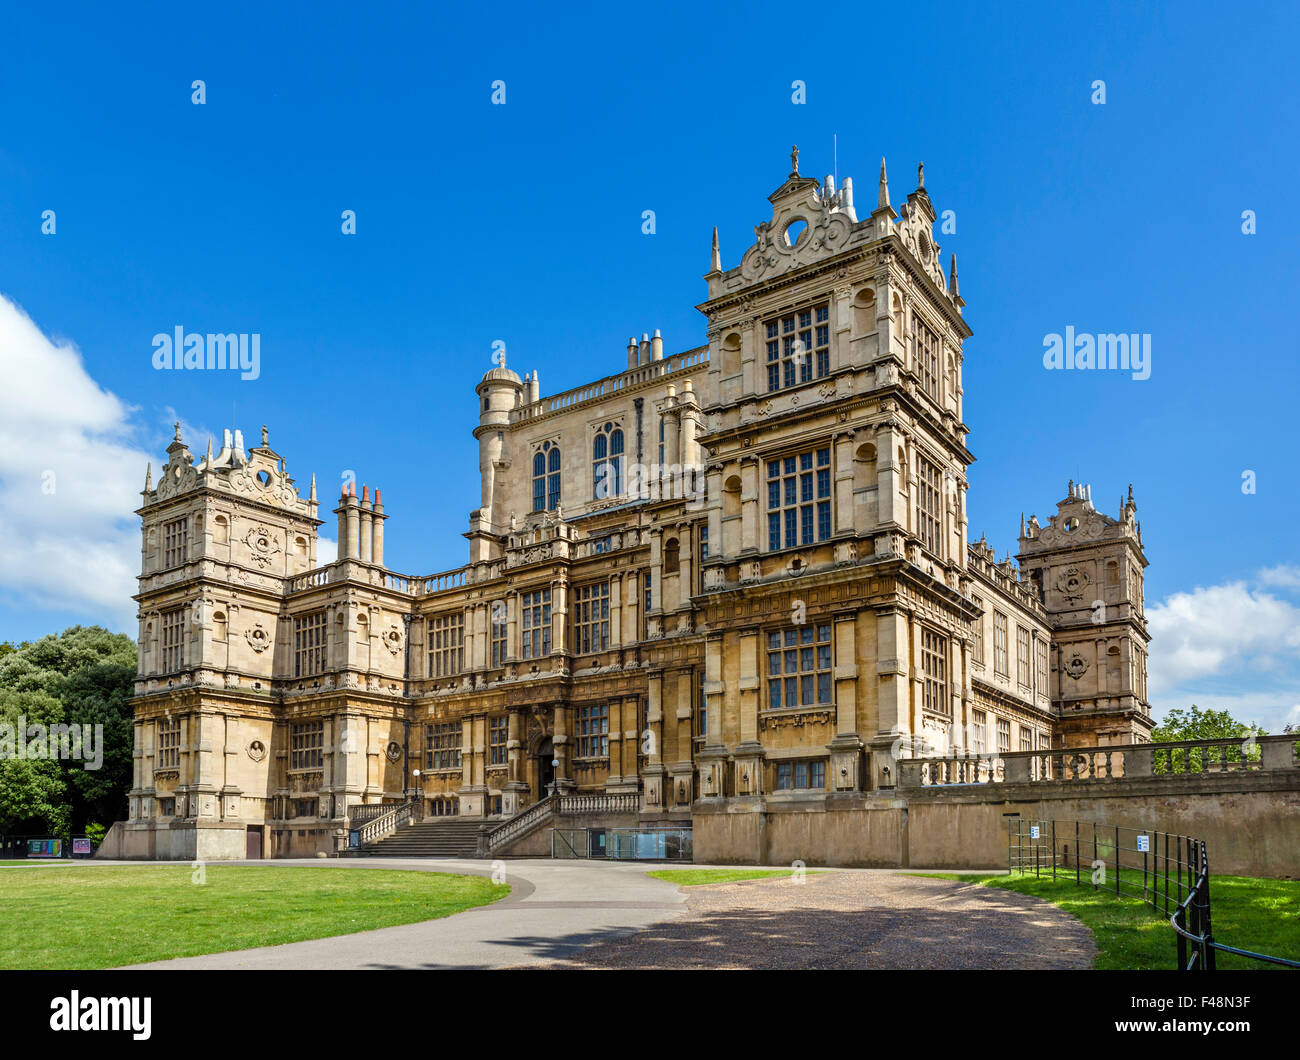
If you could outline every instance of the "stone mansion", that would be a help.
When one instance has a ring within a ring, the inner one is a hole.
[[[1114,518],[1094,508],[1089,487],[1073,483],[1045,523],[1022,517],[1016,562],[969,538],[962,343],[969,337],[954,259],[942,266],[924,174],[895,210],[882,164],[874,206],[860,219],[852,182],[804,177],[794,170],[769,197],[771,213],[734,267],[725,269],[715,229],[704,302],[707,345],[671,354],[657,331],[629,341],[615,371],[560,395],[542,396],[538,375],[496,365],[475,384],[481,493],[469,515],[467,565],[438,575],[402,575],[384,566],[386,509],[379,489],[347,487],[336,503],[338,559],[317,565],[319,511],[315,477],[305,498],[262,428],[260,444],[247,450],[239,430],[197,459],[178,431],[159,474],[143,491],[134,775],[119,839],[125,856],[226,858],[331,852],[359,806],[411,803],[416,814],[507,821],[553,792],[617,794],[643,827],[797,801],[813,814],[836,797],[888,797],[905,758],[1140,743],[1149,737],[1142,542],[1131,487]]]

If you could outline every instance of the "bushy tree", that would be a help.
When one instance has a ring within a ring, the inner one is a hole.
[[[1209,761],[1235,763],[1245,759],[1254,760],[1260,757],[1259,749],[1246,744],[1248,737],[1267,735],[1264,729],[1253,723],[1243,723],[1232,717],[1228,711],[1204,710],[1193,704],[1189,712],[1179,709],[1170,710],[1161,724],[1153,728],[1151,740],[1156,743],[1207,740],[1227,740],[1240,741],[1241,745],[1211,752]],[[1153,763],[1153,772],[1200,772],[1203,767],[1203,751],[1198,748],[1184,749],[1169,749],[1166,753],[1157,755]]]
[[[76,626],[29,643],[2,645],[0,649],[0,720],[16,726],[19,715],[29,724],[103,725],[103,762],[99,770],[86,770],[80,761],[0,760],[0,832],[81,832],[93,821],[105,826],[125,816],[132,761],[132,729],[129,703],[136,669],[136,648],[131,638],[96,627]]]

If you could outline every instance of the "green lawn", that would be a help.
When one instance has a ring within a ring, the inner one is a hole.
[[[1166,919],[1135,898],[1116,897],[1113,892],[1074,883],[1072,874],[1055,882],[1048,876],[960,876],[953,874],[917,874],[989,886],[1001,887],[1048,900],[1084,923],[1092,931],[1099,950],[1093,964],[1096,969],[1174,969],[1177,963],[1176,936]],[[1295,960],[1300,958],[1300,881],[1212,875],[1210,886],[1214,940],[1240,948]],[[1226,969],[1259,969],[1277,967],[1219,952],[1216,966]]]
[[[0,894],[4,894],[6,914],[0,921],[0,969],[92,969],[284,943],[434,919],[496,901],[509,893],[510,887],[481,877],[397,870],[208,865],[204,884],[193,883],[191,866],[69,866],[58,873],[0,869]]]
[[[733,882],[754,879],[782,877],[791,877],[794,873],[789,869],[673,869],[650,871],[649,876],[686,886]],[[816,872],[807,872],[806,875],[820,874]]]

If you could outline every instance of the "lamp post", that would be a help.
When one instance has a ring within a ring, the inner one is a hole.
[[[417,811],[415,815],[418,819],[422,819],[424,814],[424,801],[421,777],[421,770],[417,768],[411,771],[411,775],[415,780],[415,797],[417,804]]]
[[[558,758],[553,758],[551,763],[552,767],[552,795],[558,796],[558,772],[559,762]]]

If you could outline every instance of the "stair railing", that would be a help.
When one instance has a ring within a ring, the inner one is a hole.
[[[382,812],[373,815],[365,814],[368,819],[350,821],[350,830],[355,836],[357,841],[354,845],[364,846],[378,841],[393,833],[402,824],[411,819],[416,805],[415,800],[408,800],[402,803],[385,807]],[[368,811],[373,810],[374,806],[359,808]]]
[[[551,794],[493,828],[483,830],[480,835],[479,856],[488,856],[525,834],[533,830],[554,814],[557,803],[557,796]]]

